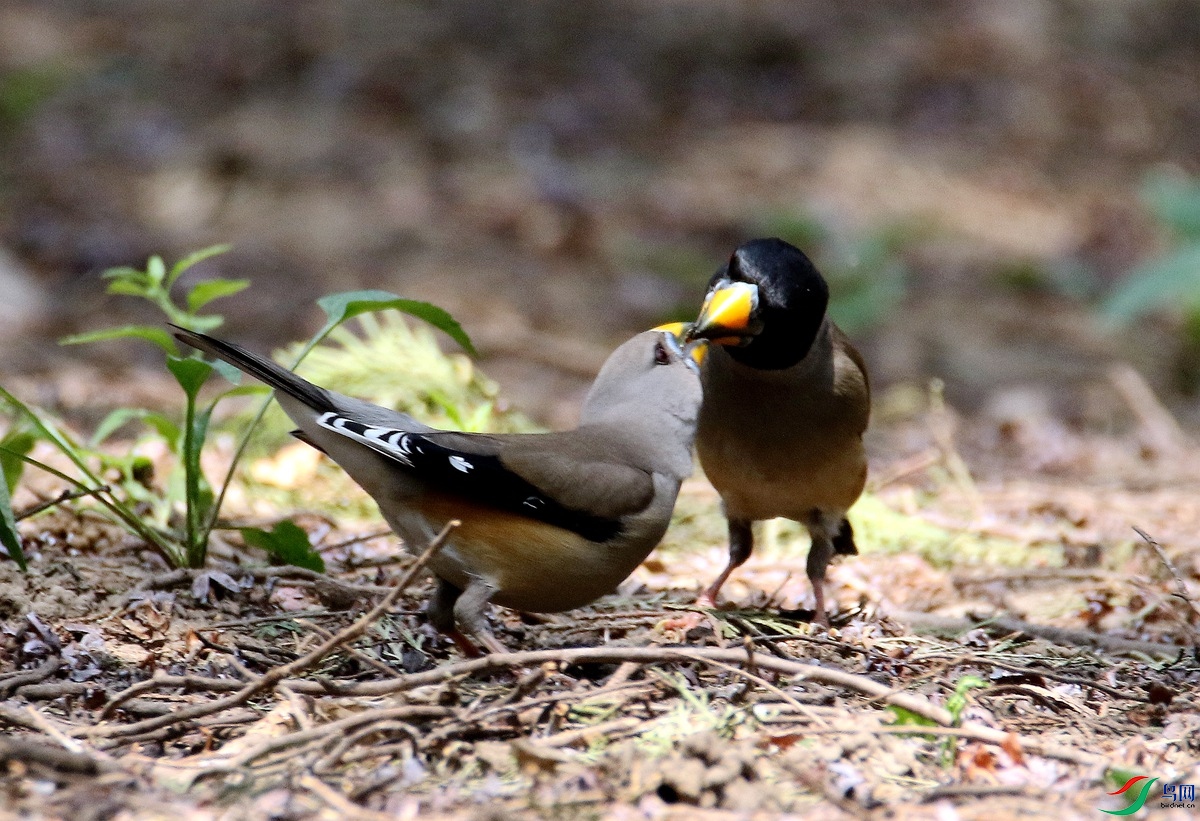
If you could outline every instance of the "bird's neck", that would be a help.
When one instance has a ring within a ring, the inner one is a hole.
[[[828,352],[831,344],[831,335],[828,318],[821,316],[812,321],[798,322],[769,322],[764,324],[764,330],[747,345],[740,347],[726,347],[729,358],[741,365],[759,371],[782,371],[805,366],[805,363],[821,360]]]

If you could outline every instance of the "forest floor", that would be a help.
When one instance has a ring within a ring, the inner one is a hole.
[[[803,540],[792,525],[766,527],[761,548],[726,587],[721,608],[700,613],[685,635],[677,625],[725,559],[716,496],[701,476],[686,483],[668,539],[618,592],[588,608],[541,618],[496,609],[491,618],[510,653],[466,660],[419,615],[430,585],[422,575],[399,591],[414,562],[379,525],[309,512],[299,518],[323,550],[329,576],[270,564],[232,537],[217,540],[206,571],[171,570],[143,545],[90,514],[66,506],[23,523],[30,572],[0,563],[0,612],[5,620],[0,678],[4,817],[123,818],[920,818],[1093,817],[1135,801],[1145,779],[1120,796],[1107,795],[1136,774],[1156,778],[1148,806],[1164,804],[1161,787],[1200,782],[1200,457],[1186,437],[1155,444],[1153,425],[1125,438],[1068,436],[1027,417],[1002,423],[960,420],[939,402],[887,397],[872,434],[872,480],[854,518],[863,553],[834,565],[828,583],[837,612],[828,631],[808,624]],[[290,465],[287,452],[262,458],[260,466]],[[392,593],[394,607],[372,607]]]

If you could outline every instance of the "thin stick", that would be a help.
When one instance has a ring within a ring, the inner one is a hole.
[[[49,736],[70,752],[80,754],[85,753],[85,746],[80,742],[67,736],[31,705],[27,705],[26,711],[33,723],[45,734]]]
[[[296,660],[272,669],[230,696],[206,703],[192,706],[164,716],[160,716],[127,725],[114,725],[92,728],[88,734],[100,737],[120,737],[142,733],[205,716],[236,706],[240,706],[259,693],[296,674],[314,666],[336,649],[360,636],[391,607],[416,576],[443,545],[449,536],[461,523],[457,520],[451,520],[412,564],[400,582],[388,592],[377,605],[351,625],[323,642],[313,650]],[[302,690],[289,682],[289,686],[298,693]]]
[[[807,717],[819,726],[827,728],[831,726],[829,722],[815,713],[808,707],[784,691],[763,678],[753,673],[736,666],[711,660],[702,660],[704,663],[743,677],[755,683],[778,696],[785,702]]]
[[[14,514],[15,521],[21,521],[56,506],[76,499],[108,492],[112,489],[107,484],[96,488],[85,488],[74,490],[65,489],[55,498],[43,501],[26,510]]]
[[[111,771],[120,769],[111,756],[92,748],[83,742],[70,737],[33,706],[28,704],[26,711],[31,721],[37,728],[50,737],[68,752],[75,756],[83,757],[91,761],[97,771]]]
[[[659,663],[702,662],[714,661],[732,665],[745,664],[746,656],[744,649],[672,647],[604,647],[530,651],[488,655],[385,681],[369,681],[346,685],[305,679],[288,679],[283,682],[297,693],[310,695],[371,696],[390,695],[464,676],[555,662],[563,664],[600,664],[629,662],[642,665]],[[806,662],[772,656],[755,656],[758,668],[822,684],[841,687],[910,711],[943,726],[953,725],[950,713],[917,694],[898,692],[867,677]],[[161,676],[154,679],[163,687],[187,687],[215,692],[228,692],[243,688],[243,684],[232,680],[191,676]],[[125,735],[115,729],[100,728],[103,735]],[[158,721],[154,727],[139,726],[138,733],[165,725]],[[228,704],[222,699],[219,709],[240,704]],[[272,685],[278,679],[270,675]],[[177,719],[184,710],[174,714]]]
[[[388,814],[376,812],[357,805],[348,797],[311,774],[303,774],[298,779],[298,785],[312,793],[327,805],[338,817],[368,821],[389,821],[394,817]]]
[[[24,763],[37,762],[61,772],[91,775],[119,770],[108,760],[95,757],[86,753],[71,752],[60,747],[42,743],[27,737],[6,736],[0,738],[0,761],[15,761]]]
[[[1133,526],[1134,531],[1153,548],[1162,562],[1173,576],[1178,590],[1177,595],[1190,606],[1196,614],[1200,616],[1200,607],[1189,595],[1184,578],[1158,541],[1153,538],[1137,526]]]
[[[1109,380],[1136,416],[1149,445],[1160,453],[1170,453],[1185,449],[1191,442],[1171,413],[1164,406],[1143,376],[1130,365],[1122,363],[1111,368],[1108,374]]]

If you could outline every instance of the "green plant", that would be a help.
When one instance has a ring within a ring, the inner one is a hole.
[[[223,363],[207,363],[196,350],[182,356],[173,338],[164,328],[131,324],[78,335],[63,340],[64,345],[132,338],[149,341],[164,350],[167,368],[185,394],[182,426],[162,413],[128,407],[114,411],[100,424],[90,444],[82,445],[60,431],[44,413],[37,412],[0,387],[0,395],[19,417],[0,446],[6,482],[0,501],[0,542],[21,566],[25,567],[8,491],[15,484],[24,463],[36,465],[94,497],[106,513],[155,547],[175,566],[202,567],[206,559],[208,539],[249,438],[272,398],[267,397],[244,433],[218,492],[214,491],[201,470],[200,461],[214,409],[221,400],[236,394],[269,392],[263,386],[233,387],[203,405],[199,392],[215,369],[237,385],[241,373]],[[181,275],[193,265],[228,249],[217,245],[188,256],[168,269],[159,257],[151,257],[144,271],[126,267],[105,272],[109,293],[140,297],[158,306],[172,323],[195,330],[213,330],[223,322],[220,316],[199,313],[213,300],[240,292],[249,284],[244,280],[211,279],[194,285],[179,304],[171,294]],[[443,331],[473,354],[471,342],[450,314],[428,303],[404,299],[383,291],[357,291],[330,295],[317,301],[326,314],[326,323],[298,352],[293,367],[342,322],[368,312],[393,309],[421,318]],[[115,457],[102,452],[99,445],[123,424],[139,420],[165,441],[176,460],[164,493],[153,492],[145,480],[145,462],[133,454]],[[245,537],[283,560],[316,569],[321,561],[298,526],[281,524],[272,531],[248,530]],[[76,468],[80,476],[71,476],[27,456],[36,438],[54,445]],[[115,482],[105,483],[100,474],[116,473]]]
[[[325,570],[323,557],[313,547],[305,531],[293,522],[285,519],[279,522],[269,531],[254,527],[244,527],[238,528],[246,543],[262,548],[270,555],[287,564],[320,572]]]
[[[60,67],[46,64],[31,67],[0,70],[0,136],[4,136],[6,132],[14,132],[30,118],[40,106],[61,89],[68,79],[67,72]]]
[[[984,680],[975,675],[968,674],[960,677],[956,682],[954,691],[946,701],[946,709],[952,720],[952,727],[961,725],[964,712],[969,702],[968,695],[971,690],[988,686]],[[914,734],[921,734],[918,728],[938,726],[932,720],[899,706],[889,705],[887,709],[893,716],[893,726],[914,726]],[[942,740],[940,751],[941,764],[948,767],[954,761],[955,738],[947,737]],[[935,736],[923,734],[928,740],[935,740]]]
[[[325,342],[307,355],[298,373],[317,384],[334,386],[341,392],[413,415],[434,427],[469,431],[528,432],[537,429],[531,421],[517,412],[497,406],[498,386],[477,370],[467,355],[443,353],[430,326],[408,322],[400,314],[365,314],[357,318],[353,330],[349,323],[332,330]],[[273,438],[281,438],[294,427],[279,408],[270,409],[266,426]],[[290,360],[300,351],[300,344],[286,347],[280,356]]]
[[[1102,314],[1113,322],[1125,323],[1152,311],[1168,309],[1182,313],[1185,331],[1192,344],[1200,344],[1200,180],[1181,175],[1158,172],[1148,175],[1142,187],[1142,200],[1163,229],[1169,247],[1163,254],[1135,267],[1101,305]]]

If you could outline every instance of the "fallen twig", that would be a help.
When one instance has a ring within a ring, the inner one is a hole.
[[[337,817],[352,819],[362,819],[366,821],[391,821],[392,815],[373,811],[362,807],[356,804],[348,797],[311,774],[302,774],[297,781],[297,785],[311,792],[331,809]]]
[[[626,662],[641,664],[712,661],[736,665],[744,663],[747,658],[744,650],[732,649],[676,647],[604,647],[530,651],[488,655],[477,659],[470,659],[387,681],[368,681],[349,684],[301,679],[273,679],[271,685],[281,681],[297,693],[309,695],[368,696],[389,695],[463,676],[555,662],[566,664],[618,664]],[[755,662],[759,668],[822,684],[842,687],[874,699],[906,709],[942,725],[949,725],[953,722],[947,711],[919,696],[903,692],[898,692],[867,677],[800,661],[770,656],[755,656]],[[159,675],[152,680],[162,687],[185,687],[216,692],[228,692],[246,687],[243,683],[225,679]],[[142,725],[137,732],[143,732],[154,728]]]
[[[968,798],[976,800],[1001,796],[1023,796],[1031,798],[1040,798],[1045,795],[1045,791],[1030,788],[1024,785],[1001,785],[955,784],[940,786],[930,791],[922,797],[922,801],[929,802],[945,799]]]
[[[152,718],[126,725],[113,725],[91,728],[86,731],[87,735],[110,738],[132,735],[191,720],[243,704],[254,696],[294,675],[315,665],[339,647],[365,633],[369,626],[387,611],[416,576],[443,545],[450,534],[460,524],[455,520],[451,520],[410,567],[404,576],[377,605],[351,625],[323,642],[318,647],[296,660],[272,669],[257,679],[252,681],[230,696],[210,702],[184,708],[170,715]],[[295,692],[303,692],[298,686],[287,683]]]
[[[394,678],[400,675],[394,668],[363,652],[348,646],[346,650],[350,656],[365,665],[390,678]],[[296,623],[323,638],[330,638],[333,634],[319,625],[302,619],[297,619]]]
[[[1149,701],[1148,697],[1132,694],[1129,690],[1110,686],[1095,680],[1070,675],[1044,668],[1023,666],[992,657],[968,653],[957,654],[937,652],[926,652],[921,654],[920,659],[946,658],[954,662],[955,666],[968,665],[990,666],[1014,673],[1039,677],[1094,690],[1104,693],[1112,698],[1145,703]]]
[[[1190,446],[1190,440],[1172,414],[1167,410],[1141,374],[1130,365],[1122,363],[1111,367],[1108,375],[1111,383],[1137,417],[1147,444],[1159,454],[1180,452]]]
[[[87,775],[120,771],[119,767],[110,760],[86,752],[68,750],[59,746],[47,744],[30,738],[3,736],[0,740],[0,760],[27,763],[35,762],[49,767],[57,771]]]
[[[633,731],[643,727],[645,723],[642,719],[631,717],[624,717],[596,724],[565,731],[532,740],[535,745],[550,748],[558,748],[571,746],[582,741],[586,742],[598,738],[603,738],[610,742],[618,735]]]
[[[743,677],[755,683],[774,694],[819,725],[825,727],[830,726],[828,721],[818,715],[808,706],[803,704],[790,695],[763,678],[754,673],[734,665],[712,660],[706,660],[705,663],[709,665]]]
[[[27,509],[14,513],[14,519],[18,522],[56,506],[76,499],[108,492],[112,489],[107,485],[103,485],[96,488],[85,488],[73,490],[65,489],[56,497],[42,501]]]
[[[1127,639],[1086,631],[1042,625],[1007,616],[998,616],[986,618],[954,618],[916,612],[898,612],[889,614],[917,633],[943,634],[948,633],[961,634],[977,628],[991,628],[1004,634],[1023,633],[1060,645],[1071,647],[1089,647],[1115,653],[1138,653],[1168,657],[1178,657],[1180,653],[1187,652],[1191,648],[1178,645]]]
[[[63,660],[58,656],[54,656],[39,667],[32,670],[21,671],[0,676],[0,698],[6,698],[11,691],[23,686],[40,683],[54,674],[62,666]]]
[[[1133,525],[1133,530],[1154,549],[1160,560],[1172,575],[1176,584],[1178,597],[1188,604],[1196,614],[1200,617],[1200,607],[1189,595],[1183,576],[1163,548],[1159,542],[1139,527]]]
[[[307,743],[344,735],[364,725],[416,719],[438,719],[453,716],[455,711],[448,707],[420,705],[407,705],[395,708],[371,710],[328,723],[267,740],[260,744],[239,753],[228,760],[213,766],[210,772],[239,770],[257,759],[274,752]]]

